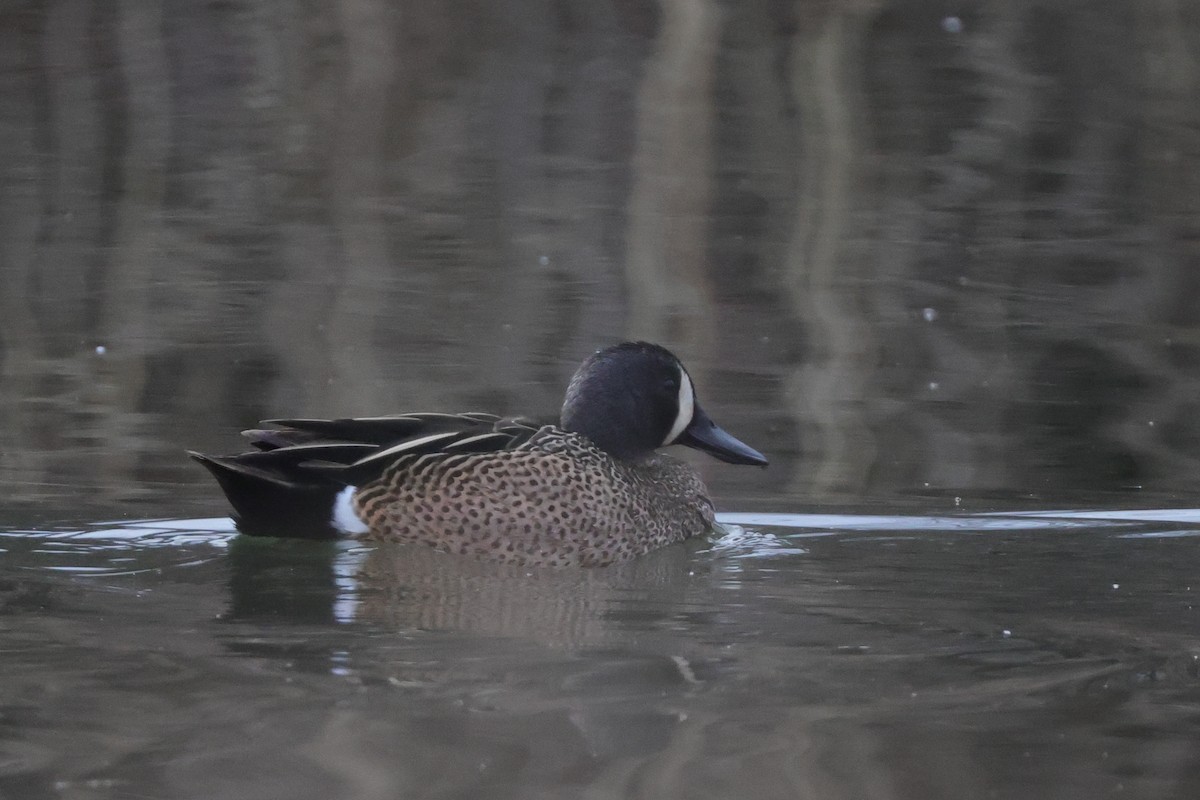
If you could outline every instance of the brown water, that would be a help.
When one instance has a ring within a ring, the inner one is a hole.
[[[1200,630],[1192,604],[1200,552],[1200,20],[1189,4],[883,3],[563,2],[115,3],[0,3],[0,798],[330,797],[1178,798],[1200,797]],[[766,471],[695,460],[725,515],[726,533],[605,571],[512,571],[399,548],[238,539],[218,491],[182,450],[227,451],[258,418],[433,410],[552,414],[574,365],[592,349],[627,337],[658,340],[683,356],[714,419],[772,459]]]
[[[222,520],[131,522],[74,531],[13,532],[4,537],[2,788],[18,797],[898,797],[1193,797],[1200,785],[1196,746],[1200,704],[1199,583],[1193,585],[1200,510],[1160,514],[875,516],[857,515],[743,515],[711,542],[665,549],[621,568],[588,571],[524,570],[474,563],[417,548],[239,539]]]

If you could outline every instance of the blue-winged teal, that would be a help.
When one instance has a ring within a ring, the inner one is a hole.
[[[267,421],[274,429],[245,431],[256,451],[222,457],[189,453],[215,476],[235,510],[239,529],[248,534],[319,538],[354,535],[426,544],[445,551],[525,564],[599,566],[622,560],[712,530],[714,509],[700,478],[686,463],[656,452],[657,448],[678,443],[699,449],[732,464],[767,465],[765,457],[716,426],[698,404],[691,378],[677,358],[661,346],[637,341],[603,349],[585,360],[568,385],[559,425],[543,425],[478,413],[453,414],[419,413],[367,418],[326,420],[294,419]]]

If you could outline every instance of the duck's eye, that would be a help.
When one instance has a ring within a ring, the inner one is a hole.
[[[677,378],[668,378],[663,381],[663,388],[672,393],[679,391],[679,383]]]

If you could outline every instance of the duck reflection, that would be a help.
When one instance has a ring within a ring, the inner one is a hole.
[[[707,585],[708,567],[694,559],[702,544],[673,546],[603,570],[531,567],[482,561],[444,553],[420,546],[395,543],[324,543],[240,537],[230,545],[229,621],[269,618],[297,623],[362,623],[392,630],[454,631],[531,640],[555,648],[570,648],[602,643],[614,636],[614,628],[629,630],[656,627],[669,616],[688,606],[689,590]]]

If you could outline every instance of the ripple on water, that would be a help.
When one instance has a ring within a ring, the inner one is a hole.
[[[237,538],[228,519],[114,521],[56,530],[0,530],[6,554],[0,596],[6,660],[0,691],[0,792],[31,776],[64,794],[128,787],[130,795],[173,796],[175,788],[205,785],[210,797],[285,793],[298,799],[356,794],[338,775],[383,775],[391,797],[405,794],[389,777],[426,771],[452,794],[471,794],[482,763],[499,776],[485,788],[512,788],[533,769],[556,789],[582,775],[650,773],[668,763],[696,779],[697,797],[709,786],[750,785],[784,754],[813,775],[825,764],[861,764],[865,752],[878,774],[906,777],[917,766],[958,758],[961,775],[976,775],[983,753],[1002,777],[1029,763],[1065,787],[1096,771],[1095,752],[1114,752],[1124,764],[1186,764],[1194,749],[1197,670],[1190,558],[1200,510],[1142,512],[1053,511],[1016,514],[723,514],[721,534],[698,546],[668,548],[612,570],[500,570],[412,548]],[[1164,746],[1184,755],[1158,761],[1150,749]],[[202,783],[215,773],[227,777],[223,792]],[[1000,781],[997,796],[1028,796]],[[793,787],[759,796],[797,796]]]

